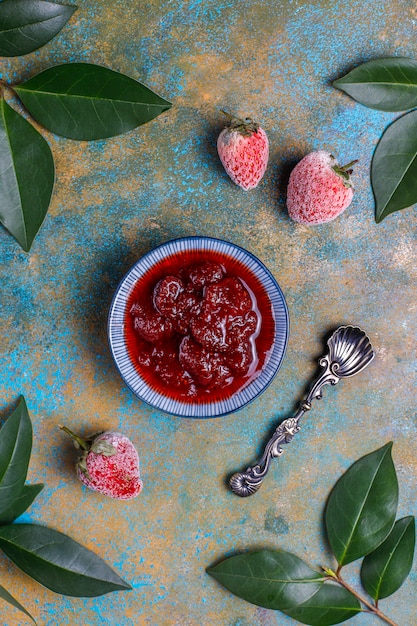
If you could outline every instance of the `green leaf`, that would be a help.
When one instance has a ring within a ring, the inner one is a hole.
[[[91,597],[102,595],[112,591],[130,589],[131,587],[124,581],[97,555],[60,532],[41,526],[30,524],[13,524],[0,527],[0,547],[11,560],[22,570],[34,579],[54,592],[70,596]]]
[[[373,551],[388,535],[394,524],[398,501],[398,482],[391,454],[392,442],[363,457],[354,463],[337,482],[330,495],[327,505],[325,517],[327,532],[330,544],[340,566],[347,564]]]
[[[77,8],[73,5],[67,5],[45,0],[3,0],[0,4],[0,56],[12,57],[25,55],[43,46],[60,32]]]
[[[394,58],[383,58],[370,61],[359,66],[342,78],[335,81],[333,85],[347,94],[360,103],[368,107],[384,111],[404,111],[417,106],[417,62],[408,58],[396,57]]]
[[[30,614],[12,595],[1,585],[0,586],[0,598],[7,602],[25,614],[36,624],[36,622],[32,616]]]
[[[327,580],[314,595],[306,602],[292,609],[284,611],[286,614],[302,623],[312,626],[328,626],[346,621],[362,610],[360,603],[353,594],[337,584]]]
[[[44,484],[40,484],[36,485],[24,485],[19,495],[15,497],[12,504],[7,508],[0,511],[0,525],[10,524],[21,515],[30,507],[34,500],[43,488]]]
[[[17,407],[4,424],[0,430],[0,517],[14,504],[16,497],[21,493],[26,479],[32,447],[32,426],[24,398],[21,397]]]
[[[103,67],[85,63],[75,63],[56,66],[46,70],[14,88],[26,107],[34,118],[43,126],[58,135],[79,140],[91,140],[104,138],[124,133],[151,120],[169,108],[171,104],[140,83],[124,75]]]
[[[414,517],[410,516],[401,519],[396,522],[392,531],[385,541],[374,551],[364,558],[361,570],[361,578],[363,586],[375,601],[390,596],[399,589],[407,577],[411,569],[413,561],[415,544],[415,522]]]
[[[54,184],[54,167],[52,155],[48,144],[33,126],[0,99],[0,221],[3,225],[15,238],[24,250],[28,252],[47,212]]]
[[[252,603],[265,608],[279,610],[289,615],[297,615],[296,619],[312,625],[325,626],[343,621],[354,615],[361,609],[355,597],[344,589],[324,580],[323,575],[313,570],[298,557],[288,552],[263,550],[258,552],[248,553],[233,556],[208,569],[208,573],[234,594]]]
[[[371,169],[371,180],[376,203],[375,221],[379,223],[389,214],[409,207],[417,202],[417,109],[396,120],[386,129],[377,146],[373,157]]]
[[[207,570],[209,574],[225,586],[229,591],[253,604],[273,609],[284,610],[305,602],[319,589],[323,582],[323,575],[314,571],[303,562],[299,557],[284,551],[277,551],[264,550],[257,552],[239,554],[226,559],[217,565]]]

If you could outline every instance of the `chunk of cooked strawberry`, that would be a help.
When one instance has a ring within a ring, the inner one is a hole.
[[[131,308],[130,312],[134,317],[134,328],[140,337],[151,343],[156,343],[170,338],[173,334],[173,326],[171,320],[163,316],[150,307],[145,307],[139,304],[134,304]]]
[[[258,316],[254,311],[250,311],[243,316],[237,316],[228,318],[226,325],[226,341],[227,345],[233,347],[243,343],[247,343],[252,336],[258,331],[258,325],[260,321]]]
[[[249,293],[240,280],[234,277],[227,277],[218,283],[208,286],[205,293],[205,309],[213,313],[219,313],[231,315],[240,315],[250,311],[252,307],[252,301]]]
[[[232,375],[229,367],[226,365],[224,355],[218,352],[211,352],[194,341],[191,337],[187,336],[181,341],[180,348],[179,359],[183,366],[191,375],[198,384],[212,388],[225,384],[229,384],[232,380]]]
[[[178,347],[175,341],[157,344],[154,348],[151,355],[154,365],[155,371],[164,382],[175,388],[184,388],[189,387],[192,383],[191,377],[179,361]]]
[[[177,313],[177,304],[179,295],[184,291],[184,284],[178,277],[172,276],[167,276],[159,281],[156,285],[153,292],[153,304],[157,311],[164,316],[175,317]]]
[[[235,375],[243,376],[248,374],[248,372],[254,360],[254,353],[252,344],[249,342],[241,343],[235,347],[235,349],[227,354],[226,363]]]
[[[222,267],[219,263],[209,261],[193,266],[188,271],[188,277],[194,288],[201,289],[211,284],[218,283],[224,276],[224,272]]]

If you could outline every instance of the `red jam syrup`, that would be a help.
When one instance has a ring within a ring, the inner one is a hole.
[[[125,335],[128,352],[134,367],[152,389],[177,401],[193,403],[198,402],[206,403],[226,399],[257,377],[269,359],[275,335],[275,324],[270,300],[258,278],[239,261],[225,254],[204,250],[193,250],[175,254],[157,263],[137,281],[129,297],[125,314]]]

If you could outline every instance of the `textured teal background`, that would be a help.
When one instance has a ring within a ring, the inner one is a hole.
[[[322,506],[337,477],[356,459],[392,439],[400,486],[400,515],[416,514],[416,232],[416,209],[403,210],[376,226],[368,171],[373,151],[384,128],[395,116],[365,109],[331,87],[331,81],[364,60],[389,55],[417,56],[415,3],[384,0],[376,4],[360,0],[283,1],[181,0],[140,2],[79,0],[79,9],[61,35],[41,50],[20,59],[0,59],[0,77],[16,83],[51,65],[71,61],[94,62],[131,75],[173,102],[173,108],[149,124],[118,138],[84,144],[47,135],[56,160],[57,180],[49,213],[29,255],[24,253],[4,231],[0,231],[1,341],[0,417],[8,416],[21,392],[26,397],[34,425],[34,445],[29,480],[47,485],[24,519],[50,525],[94,549],[132,583],[134,590],[90,600],[64,598],[43,589],[0,556],[0,580],[44,625],[197,626],[287,626],[297,623],[281,614],[259,609],[229,594],[204,572],[206,567],[232,552],[267,546],[293,551],[314,566],[333,563],[323,540]],[[290,306],[291,334],[286,359],[274,383],[250,407],[223,419],[197,421],[174,418],[150,410],[125,388],[112,363],[106,340],[106,317],[114,290],[127,269],[146,251],[171,238],[195,233],[229,239],[257,255],[277,278]],[[314,374],[328,332],[343,322],[362,326],[370,336],[378,354],[371,366],[355,378],[327,390],[304,423],[298,438],[274,466],[260,493],[243,501],[227,491],[225,477],[255,460],[277,420],[291,414]],[[75,451],[59,430],[58,423],[86,433],[109,428],[122,430],[136,443],[141,457],[144,491],[136,501],[121,504],[84,489],[74,476]],[[333,223],[307,228],[290,222],[285,207],[285,184],[292,166],[308,151],[328,148],[344,163],[358,157],[354,178],[356,193],[351,207]],[[216,138],[222,126],[221,109],[257,119],[270,137],[270,165],[258,189],[246,193],[231,183],[217,159]],[[415,568],[403,588],[380,605],[400,626],[413,626],[417,613],[416,573]],[[0,610],[5,626],[27,623],[15,610],[2,603]],[[352,626],[381,624],[378,619],[364,613],[351,620]],[[355,566],[346,567],[347,579],[355,579]]]

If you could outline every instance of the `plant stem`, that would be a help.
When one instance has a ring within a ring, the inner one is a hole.
[[[91,447],[88,442],[77,435],[71,431],[71,430],[64,426],[59,426],[60,429],[71,437],[78,447],[85,451],[88,451]]]
[[[342,167],[341,165],[339,169],[342,171],[346,171],[345,172],[349,170],[354,165],[358,162],[358,159],[356,159],[351,161]]]
[[[0,79],[0,88],[1,92],[9,91],[12,92],[13,95],[15,95],[14,88],[13,90],[13,85],[9,84],[9,83],[2,79]]]
[[[355,590],[347,583],[343,580],[339,573],[334,577],[330,575],[328,579],[335,580],[348,591],[354,595],[372,614],[377,615],[380,619],[384,621],[391,626],[399,626],[387,616],[381,612],[377,606],[373,605],[364,598]]]

